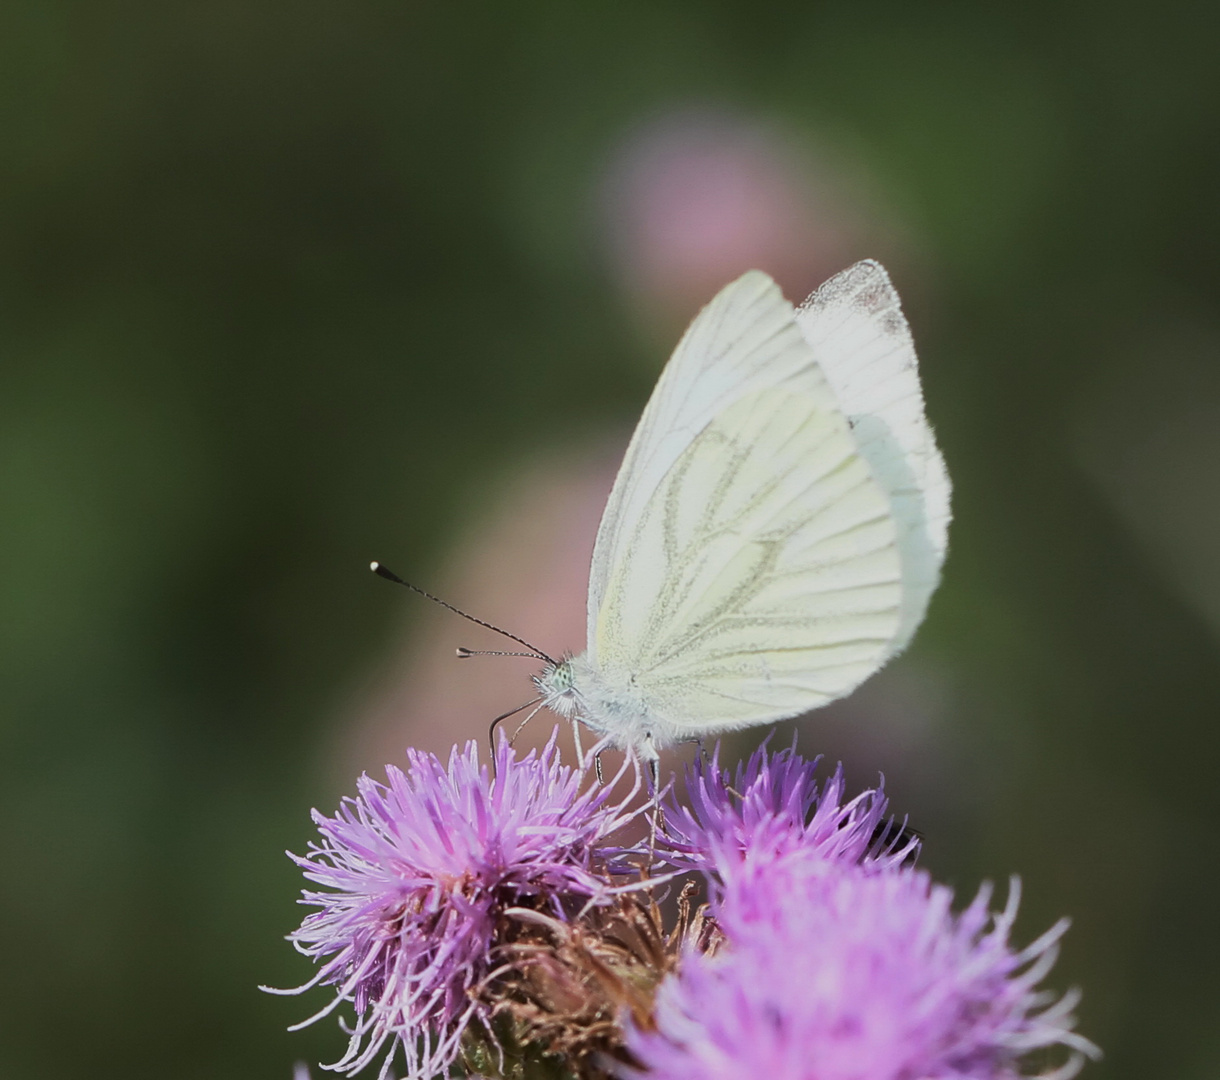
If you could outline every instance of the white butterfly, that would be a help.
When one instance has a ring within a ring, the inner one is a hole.
[[[906,646],[923,617],[946,553],[951,483],[925,416],[913,343],[895,291],[880,264],[864,260],[829,280],[796,311],[766,274],[752,270],[722,290],[692,323],[662,374],[626,452],[598,531],[589,584],[587,651],[546,667],[535,680],[545,705],[650,760],[666,744],[798,715],[847,694]]]

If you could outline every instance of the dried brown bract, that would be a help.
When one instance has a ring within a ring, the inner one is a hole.
[[[497,931],[499,964],[478,992],[500,1024],[507,1025],[511,1045],[533,1059],[535,1053],[566,1065],[557,1075],[603,1080],[614,1062],[631,1063],[623,1041],[623,1023],[651,1031],[654,995],[661,979],[675,969],[684,951],[715,952],[722,938],[705,905],[694,905],[696,886],[688,882],[679,893],[675,923],[667,932],[661,905],[651,896],[635,891],[622,893],[611,906],[590,908],[579,918],[566,922],[543,912],[522,907],[506,909]],[[490,1064],[500,1076],[512,1076],[517,1070],[509,1060],[490,1059],[481,1039],[466,1052],[467,1065],[486,1074]]]

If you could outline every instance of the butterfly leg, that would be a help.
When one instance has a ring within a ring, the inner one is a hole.
[[[710,757],[706,748],[704,741],[701,737],[691,737],[693,738],[681,740],[682,745],[691,744],[696,745],[698,754],[704,765],[710,764]]]
[[[528,713],[524,720],[517,726],[509,740],[509,746],[514,745],[516,739],[524,728],[529,722],[545,705],[540,704]]]
[[[573,737],[578,766],[583,770],[585,766],[585,761],[580,730],[580,722],[574,717],[571,722],[572,726]]]
[[[537,698],[498,716],[491,722],[488,732],[489,759],[490,759],[492,778],[496,778],[495,732],[498,725],[504,720],[538,703],[542,699]],[[526,717],[526,723],[539,710],[536,709]],[[520,731],[520,726],[510,740],[510,745]]]
[[[649,816],[650,824],[650,833],[649,850],[650,862],[655,860],[656,835],[659,829],[664,830],[663,812],[660,802],[660,779],[659,760],[649,738],[649,748],[651,755],[648,761],[648,769],[652,798],[652,812]]]

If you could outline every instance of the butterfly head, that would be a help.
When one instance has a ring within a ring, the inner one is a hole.
[[[576,676],[573,656],[568,655],[558,662],[548,664],[539,675],[534,677],[534,681],[545,706],[563,716],[569,718],[576,713],[579,695],[576,685]]]

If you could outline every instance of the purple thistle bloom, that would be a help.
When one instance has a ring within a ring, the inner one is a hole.
[[[899,869],[881,873],[799,852],[771,862],[764,873],[734,878],[715,911],[728,943],[715,955],[688,953],[677,973],[663,981],[657,996],[654,1032],[630,1031],[627,1045],[657,1080],[735,1080],[752,1075],[775,1080],[1010,1080],[1020,1075],[1020,1058],[1030,1050],[1061,1045],[1070,1049],[1070,1059],[1051,1076],[1069,1078],[1096,1048],[1072,1030],[1073,993],[1058,1000],[1036,987],[1054,963],[1063,921],[1023,951],[1014,951],[1008,941],[1020,895],[1015,880],[1005,910],[992,914],[987,886],[961,914],[952,913],[952,890],[934,884],[923,871]]]
[[[866,791],[844,803],[845,784],[841,764],[827,781],[820,783],[815,774],[821,759],[806,760],[794,747],[770,753],[765,743],[746,762],[738,764],[734,775],[718,766],[719,746],[709,765],[700,760],[686,770],[688,808],[672,798],[665,808],[665,834],[658,838],[658,856],[676,868],[702,871],[721,885],[734,875],[758,869],[792,851],[803,850],[831,860],[886,869],[900,866],[918,851],[918,839],[903,835],[902,827],[885,816],[888,803],[880,789]]]
[[[329,891],[304,890],[302,903],[318,907],[290,937],[298,950],[323,964],[314,978],[291,994],[319,984],[336,987],[336,997],[325,1009],[293,1029],[303,1027],[350,1000],[357,1014],[346,1053],[331,1068],[355,1074],[389,1045],[381,1075],[387,1075],[397,1046],[403,1047],[410,1080],[443,1074],[458,1055],[463,1034],[476,1018],[486,1026],[490,1010],[478,998],[478,986],[491,970],[493,938],[500,912],[510,906],[528,906],[566,919],[566,903],[601,902],[610,890],[598,867],[598,846],[636,813],[627,808],[631,796],[612,796],[614,785],[581,789],[586,774],[561,764],[554,736],[542,751],[517,760],[503,735],[495,748],[495,780],[479,762],[475,743],[451,754],[447,770],[436,756],[410,750],[408,772],[387,765],[385,785],[362,775],[355,798],[346,798],[334,818],[312,813],[322,838],[304,857],[290,855],[309,879]]]

